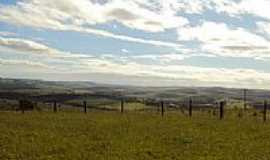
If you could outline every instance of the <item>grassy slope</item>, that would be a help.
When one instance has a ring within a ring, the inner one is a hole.
[[[127,113],[123,115],[115,112],[91,112],[86,115],[82,113],[75,112],[63,113],[65,112],[53,113],[46,112],[38,113],[27,113],[23,115],[19,113],[5,112],[0,112],[0,159],[12,159],[33,160],[46,159],[59,160],[110,159],[108,160],[121,159],[125,160],[132,159],[145,160],[154,159],[181,159],[185,160],[212,159],[236,159],[234,160],[249,159],[270,159],[270,123],[262,123],[260,119],[250,117],[246,119],[241,120],[227,116],[227,119],[221,121],[214,117],[207,117],[207,112],[203,115],[195,114],[191,119],[179,113],[169,113],[163,119],[155,113]]]

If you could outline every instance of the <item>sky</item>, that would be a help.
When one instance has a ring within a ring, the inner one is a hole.
[[[270,89],[270,0],[264,0],[124,0],[0,0],[0,77],[9,78],[21,78],[60,81],[91,81],[105,83],[145,86],[211,86]]]

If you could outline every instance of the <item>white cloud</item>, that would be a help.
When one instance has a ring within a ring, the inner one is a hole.
[[[193,27],[180,28],[178,31],[179,35],[179,40],[198,40],[202,42],[223,42],[227,44],[243,43],[247,43],[260,44],[264,45],[268,43],[265,39],[261,37],[251,33],[246,30],[241,28],[231,29],[224,23],[207,22],[206,20],[201,26]]]
[[[66,74],[75,73],[94,73],[111,74],[147,78],[172,80],[176,82],[183,80],[187,82],[195,82],[198,84],[215,84],[229,86],[238,86],[242,85],[264,88],[270,88],[270,73],[248,69],[204,68],[200,67],[176,64],[171,62],[176,61],[180,62],[184,59],[195,55],[194,52],[198,51],[197,55],[212,56],[249,57],[260,59],[270,58],[269,40],[258,34],[254,34],[246,29],[237,27],[231,28],[225,23],[218,23],[201,21],[202,25],[190,27],[188,20],[178,15],[181,13],[192,13],[201,14],[207,10],[215,11],[218,13],[225,13],[231,16],[239,17],[250,14],[267,19],[263,22],[258,22],[257,25],[261,33],[269,36],[270,31],[267,20],[270,20],[270,1],[266,0],[244,0],[240,1],[230,0],[144,0],[132,0],[128,1],[120,0],[112,0],[106,1],[90,0],[23,0],[17,2],[16,5],[0,5],[0,21],[13,24],[20,26],[28,26],[36,28],[65,31],[73,31],[92,34],[118,40],[164,47],[171,47],[185,54],[178,54],[175,53],[158,55],[152,54],[148,55],[125,57],[115,57],[112,55],[106,55],[94,56],[64,52],[46,45],[25,39],[0,37],[0,46],[11,49],[24,54],[32,53],[27,60],[12,60],[0,59],[1,70],[5,65],[6,73],[11,65],[14,70],[22,71],[26,70],[25,66],[30,66],[33,68],[46,68],[46,72],[50,72]],[[161,32],[171,29],[178,29],[179,40],[184,40],[189,42],[196,41],[200,42],[199,48],[187,48],[179,43],[131,37],[110,32],[93,27],[97,24],[106,24],[111,22],[117,22],[129,28],[139,30],[146,32]],[[141,59],[154,60],[161,63],[143,64]],[[36,55],[43,55],[39,60],[32,58]],[[0,32],[0,36],[10,36],[5,32]],[[125,48],[122,52],[129,52]],[[209,53],[212,55],[206,54],[201,53]]]
[[[236,16],[241,17],[241,15],[246,15],[250,14],[256,16],[270,20],[270,10],[269,12],[270,5],[270,1],[268,0],[243,0],[239,1],[229,0],[213,0],[213,2],[215,5],[215,7],[214,7],[217,12],[222,12],[226,13],[231,16]]]
[[[197,83],[197,84],[216,85],[242,87],[242,86],[266,88],[270,87],[269,80],[270,82],[270,73],[262,72],[250,69],[237,69],[215,68],[205,68],[193,66],[183,65],[158,65],[150,64],[152,65],[141,64],[137,62],[133,61],[127,62],[124,64],[114,62],[110,60],[102,59],[96,59],[88,60],[81,63],[81,67],[79,71],[74,73],[81,74],[88,73],[111,74],[125,76],[130,76],[146,78],[155,78],[156,82],[161,79],[166,80],[176,81],[175,82],[184,80],[190,84]]]
[[[0,31],[0,36],[12,36],[17,35],[15,33],[4,31]]]
[[[73,75],[94,74],[115,75],[116,80],[118,76],[134,77],[138,77],[146,79],[150,78],[155,79],[155,83],[160,82],[158,81],[167,80],[173,83],[170,84],[177,84],[178,81],[184,81],[189,84],[205,85],[210,86],[220,85],[230,87],[240,87],[263,88],[265,89],[270,87],[269,80],[270,82],[270,73],[260,72],[250,69],[236,69],[214,68],[205,68],[192,66],[182,65],[169,65],[165,66],[155,65],[145,65],[134,62],[130,62],[125,64],[121,64],[113,62],[108,60],[96,59],[81,62],[79,66],[72,66],[71,69],[67,69],[60,72],[57,72],[57,70],[53,69],[46,71],[45,73],[58,73],[62,75]],[[15,61],[11,62],[3,62],[14,65],[28,65],[42,67],[44,66],[39,64],[34,63]],[[21,73],[28,71],[24,67],[16,69]],[[87,79],[79,79],[82,80],[91,80],[91,78]],[[43,72],[38,73],[43,75]],[[0,60],[0,64],[3,64]],[[151,83],[147,84],[151,86]],[[187,85],[186,83],[181,85]]]
[[[0,35],[0,47],[3,47],[7,49],[5,50],[9,49],[16,52],[17,53],[28,54],[26,55],[32,54],[32,56],[34,55],[47,56],[55,58],[92,58],[92,56],[81,54],[77,53],[77,54],[66,52],[50,47],[42,43],[31,40],[18,38],[11,38],[1,37]]]
[[[115,20],[131,28],[133,28],[147,31],[154,32],[164,31],[165,29],[176,28],[184,25],[189,22],[184,18],[176,15],[177,13],[173,8],[173,7],[168,4],[171,2],[155,1],[157,2],[149,1],[145,1],[137,0],[129,1],[115,0],[103,6],[104,12],[105,14],[104,19]]]
[[[226,13],[230,15],[231,16],[235,16],[239,11],[240,13],[240,8],[239,3],[238,3],[234,0],[169,0],[174,7],[174,9],[180,11],[182,14],[182,12],[190,14],[204,14],[202,13],[208,10],[214,11],[218,13]]]
[[[211,1],[207,0],[180,0],[182,1],[173,0],[172,3],[172,4],[175,8],[175,10],[179,10],[181,12],[189,13],[191,14],[195,14],[193,13],[199,14],[205,11],[206,9],[206,8],[210,7],[210,5]]]
[[[142,57],[126,57],[123,63],[118,61],[119,57],[111,55],[95,57],[95,56],[62,52],[53,48],[45,47],[39,47],[57,51],[56,56],[52,56],[44,54],[44,58],[38,60],[30,55],[27,59],[0,59],[0,71],[6,75],[18,73],[22,74],[27,73],[37,74],[42,77],[42,74],[51,73],[66,75],[75,74],[102,74],[107,75],[114,74],[115,77],[120,76],[147,78],[154,79],[158,81],[161,79],[176,82],[174,83],[181,81],[189,82],[192,84],[215,85],[232,86],[243,85],[262,88],[270,88],[270,73],[262,72],[250,69],[245,69],[207,68],[178,64],[164,63],[164,65],[156,64],[143,64],[137,58],[151,58],[160,60],[161,62],[180,61],[188,55],[175,54],[175,53],[160,55],[150,55]],[[25,52],[32,49],[26,48],[23,46]],[[15,43],[16,49],[20,50],[17,46]],[[88,79],[80,79],[84,81]],[[37,46],[32,48],[38,48]]]
[[[263,34],[269,37],[267,38],[270,38],[270,22],[260,22],[262,21],[255,23],[257,24],[258,32]]]
[[[174,28],[185,31],[188,20],[178,15],[179,12],[203,14],[201,13],[207,10],[214,10],[219,13],[222,12],[226,13],[232,16],[239,16],[243,14],[253,14],[265,18],[270,19],[270,14],[269,10],[270,4],[269,0],[247,0],[243,1],[225,0],[213,0],[209,1],[205,0],[159,0],[155,1],[149,0],[137,0],[125,1],[121,0],[101,1],[77,0],[78,1],[66,0],[57,0],[59,1],[49,0],[44,1],[38,0],[25,0],[17,2],[15,6],[11,6],[0,5],[0,21],[20,25],[57,30],[83,32],[130,42],[148,44],[158,46],[172,47],[178,49],[182,49],[181,45],[173,43],[154,40],[149,40],[110,33],[112,32],[91,28],[92,25],[108,23],[109,22],[116,21],[130,28],[151,32],[158,32]],[[241,32],[239,28],[237,33]],[[26,16],[28,20],[24,20]],[[248,32],[243,30],[242,32]]]
[[[51,51],[52,53],[52,49],[42,44],[32,41],[24,39],[12,38],[6,38],[0,37],[0,46],[6,47],[11,49],[18,50],[22,52],[40,53],[43,54],[50,54]]]
[[[70,26],[62,26],[64,27],[60,30],[64,30],[69,31],[67,30],[81,32],[85,33],[89,33],[101,36],[112,38],[120,40],[132,42],[146,44],[157,46],[171,47],[174,48],[178,49],[182,47],[182,45],[181,44],[166,42],[162,41],[152,40],[137,38],[126,36],[114,34],[106,31],[96,29],[86,28],[78,27],[74,26],[68,27]]]
[[[268,19],[269,21],[270,19],[270,9],[269,11],[270,5],[270,1],[268,0],[244,0],[240,2],[237,7],[238,7],[238,12],[241,14],[253,14],[253,15]]]
[[[0,21],[14,24],[48,29],[69,31],[69,30],[93,34],[125,41],[161,46],[174,47],[179,47],[180,45],[172,43],[152,40],[148,40],[121,35],[117,35],[103,30],[94,29],[90,27],[92,25],[106,23],[114,21],[117,21],[128,27],[145,31],[152,32],[164,31],[165,29],[176,28],[184,25],[188,23],[186,19],[182,17],[176,16],[177,11],[173,11],[170,7],[161,7],[158,12],[153,11],[145,6],[141,6],[140,1],[126,1],[114,0],[104,4],[100,4],[85,0],[71,1],[73,0],[58,0],[57,2],[53,0],[40,1],[40,0],[27,0],[23,1],[19,1],[15,6],[10,6],[0,5]],[[28,20],[24,20],[26,16]]]
[[[129,50],[125,49],[121,49],[121,52],[125,53],[129,53]]]
[[[0,65],[8,66],[12,65],[13,66],[19,67],[20,66],[28,66],[38,69],[42,68],[47,69],[54,69],[54,67],[51,67],[45,64],[37,62],[35,62],[27,60],[21,60],[1,59],[0,57]]]
[[[133,59],[137,59],[138,60],[142,59],[147,61],[152,60],[157,62],[154,63],[165,63],[178,62],[182,61],[187,58],[194,56],[196,55],[188,54],[183,54],[171,53],[169,54],[152,54],[144,55],[132,56]]]
[[[263,58],[269,58],[270,56],[269,52],[270,50],[269,46],[270,44],[268,40],[262,37],[252,33],[242,28],[236,28],[232,29],[223,23],[205,22],[200,26],[192,27],[188,27],[182,28],[178,30],[178,34],[179,40],[193,41],[196,40],[201,43],[201,48],[203,52],[209,52],[216,55],[236,57],[240,57]]]
[[[206,11],[209,10],[215,11],[217,13],[224,13],[230,15],[228,16],[237,17],[241,17],[241,15],[245,15],[250,14],[270,20],[270,13],[269,9],[270,5],[270,1],[268,0],[181,0],[179,1],[175,0],[175,5],[177,9],[182,11],[183,12],[188,13],[192,13],[201,14]]]

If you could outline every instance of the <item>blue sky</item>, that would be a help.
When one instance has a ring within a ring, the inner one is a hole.
[[[0,76],[8,78],[29,78],[49,80],[86,81],[95,81],[105,83],[125,84],[149,86],[215,86],[270,89],[270,10],[270,1],[266,0],[165,0],[132,0],[128,1],[120,0],[40,0],[0,0]]]

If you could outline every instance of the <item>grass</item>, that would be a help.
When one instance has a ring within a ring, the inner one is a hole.
[[[115,100],[103,98],[93,98],[89,99],[86,99],[87,105],[87,106],[89,109],[104,110],[109,110],[113,111],[120,110],[120,105],[121,101],[119,100]],[[156,109],[156,106],[147,106],[141,103],[135,102],[124,102],[124,109],[127,111],[134,111],[151,110]],[[75,100],[70,100],[63,103],[65,104],[82,108],[83,102],[83,100],[79,99]]]
[[[10,112],[0,112],[0,159],[7,160],[11,159],[26,160],[104,160],[149,160],[153,159],[170,160],[176,159],[185,160],[255,160],[255,159],[266,160],[270,159],[270,122],[263,123],[261,118],[251,116],[240,119],[227,114],[224,120],[218,120],[217,117],[209,117],[208,113],[194,113],[194,117],[190,118],[175,112],[167,113],[163,118],[156,113],[134,112],[129,112],[122,115],[116,112],[89,112],[87,115],[79,112],[60,112],[56,113],[46,112],[29,112],[25,114]]]

